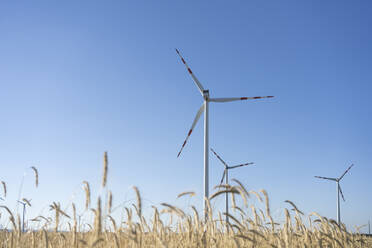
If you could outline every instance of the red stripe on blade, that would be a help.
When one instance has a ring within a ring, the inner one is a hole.
[[[191,75],[192,73],[192,72],[190,68],[188,68],[188,71]]]
[[[245,97],[242,97],[239,99],[243,100],[247,100],[249,98]]]
[[[188,136],[190,136],[192,132],[192,130],[191,128],[188,134]]]
[[[185,60],[182,58],[181,59],[184,64],[186,64]]]

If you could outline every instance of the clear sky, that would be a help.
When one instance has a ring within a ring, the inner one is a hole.
[[[346,200],[341,206],[342,219],[349,226],[365,224],[372,216],[372,130],[371,103],[372,1],[296,1],[256,1],[0,1],[0,123],[1,179],[8,183],[7,205],[14,206],[25,173],[22,196],[34,199],[29,218],[35,216],[54,200],[66,207],[72,195],[80,199],[83,195],[80,185],[83,180],[91,181],[94,192],[99,191],[103,152],[109,152],[109,185],[114,194],[114,206],[133,198],[131,185],[138,185],[147,205],[168,202],[183,207],[189,204],[176,199],[177,194],[191,189],[199,195],[191,201],[201,207],[203,180],[203,118],[198,124],[180,158],[176,157],[202,99],[194,84],[174,50],[179,49],[200,81],[213,97],[275,95],[273,99],[210,105],[210,145],[230,164],[253,161],[257,165],[231,171],[230,177],[239,179],[250,189],[266,189],[270,196],[273,211],[279,214],[285,206],[284,200],[292,200],[304,212],[316,211],[331,218],[336,218],[336,183],[315,179],[315,175],[337,177],[353,162],[354,167],[341,183]],[[223,167],[211,155],[210,160],[210,187],[219,183]],[[35,190],[30,166],[36,166],[40,173],[40,186]],[[214,203],[217,208],[224,205],[222,197]]]

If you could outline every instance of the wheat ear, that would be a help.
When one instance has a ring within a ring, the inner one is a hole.
[[[32,166],[31,168],[34,172],[35,176],[35,186],[38,187],[39,182],[39,178],[38,169],[37,171],[36,167]]]
[[[4,198],[5,198],[7,194],[7,190],[6,183],[3,181],[1,181],[3,188],[4,194]]]
[[[104,162],[103,171],[102,186],[104,188],[106,186],[107,182],[108,165],[108,161],[107,152],[104,152]]]

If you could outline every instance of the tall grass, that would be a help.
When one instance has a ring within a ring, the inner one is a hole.
[[[233,180],[233,185],[221,185],[215,188],[216,192],[208,200],[208,217],[205,221],[193,205],[190,209],[183,209],[163,202],[159,207],[152,206],[154,212],[150,218],[144,218],[141,195],[138,187],[133,187],[136,197],[136,204],[129,206],[123,206],[126,216],[118,221],[111,216],[112,198],[111,190],[105,204],[108,208],[102,211],[101,196],[98,196],[96,208],[90,209],[94,216],[92,222],[81,223],[78,219],[76,205],[72,202],[72,214],[68,213],[61,209],[60,203],[54,201],[50,206],[50,210],[54,212],[54,218],[38,216],[32,221],[44,222],[37,230],[22,232],[19,216],[11,211],[7,206],[0,206],[2,218],[8,217],[11,224],[10,231],[4,230],[0,232],[0,239],[1,247],[13,248],[18,247],[71,247],[75,248],[90,247],[218,247],[339,247],[372,247],[371,240],[357,233],[353,233],[347,230],[344,224],[338,225],[336,221],[321,216],[315,212],[306,217],[292,201],[286,200],[291,210],[284,209],[285,222],[281,223],[276,223],[271,215],[268,195],[266,191],[249,191],[237,180]],[[232,210],[229,215],[230,223],[224,221],[226,213],[215,211],[210,208],[212,201],[226,193],[231,194]],[[91,193],[88,181],[83,181],[83,186],[85,193],[85,205],[83,211],[91,206]],[[106,187],[108,167],[107,155],[105,152],[102,185]],[[264,209],[258,208],[252,204],[251,197],[254,197],[264,202]],[[182,197],[196,194],[193,192],[183,192],[177,196]],[[90,228],[80,231],[82,223]],[[38,174],[35,167],[36,184],[38,186]]]

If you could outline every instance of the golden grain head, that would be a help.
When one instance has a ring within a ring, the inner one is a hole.
[[[109,191],[108,196],[108,212],[111,213],[112,206],[113,202],[113,196],[111,191]]]
[[[102,185],[103,189],[106,186],[107,182],[108,166],[108,159],[107,152],[104,152],[104,161],[103,170]]]
[[[102,232],[102,216],[101,203],[101,199],[99,196],[97,202],[97,207],[95,217],[95,224],[94,226],[96,234],[96,237],[99,237]]]
[[[262,192],[265,198],[266,211],[266,215],[268,216],[272,215],[270,213],[269,198],[267,193],[266,190],[262,189],[260,191]]]
[[[299,210],[298,209],[296,205],[291,201],[290,200],[286,200],[285,202],[290,204],[294,209],[296,212],[302,214],[300,215],[304,215],[304,213]]]
[[[35,186],[38,187],[39,181],[39,175],[38,171],[36,167],[32,166],[31,168],[34,172],[35,178]]]
[[[187,195],[190,195],[191,197],[196,195],[195,192],[191,191],[187,191],[183,192],[179,194],[178,194],[177,198],[180,198]]]
[[[91,200],[91,196],[90,198],[91,195],[89,183],[87,181],[83,181],[83,186],[85,193],[85,209],[87,210],[89,208]]]
[[[137,207],[138,215],[141,216],[142,214],[142,201],[139,190],[136,186],[133,186],[134,191],[135,191],[137,202]]]
[[[7,187],[5,182],[3,181],[1,181],[3,187],[4,197],[5,198],[6,198],[7,192]]]

